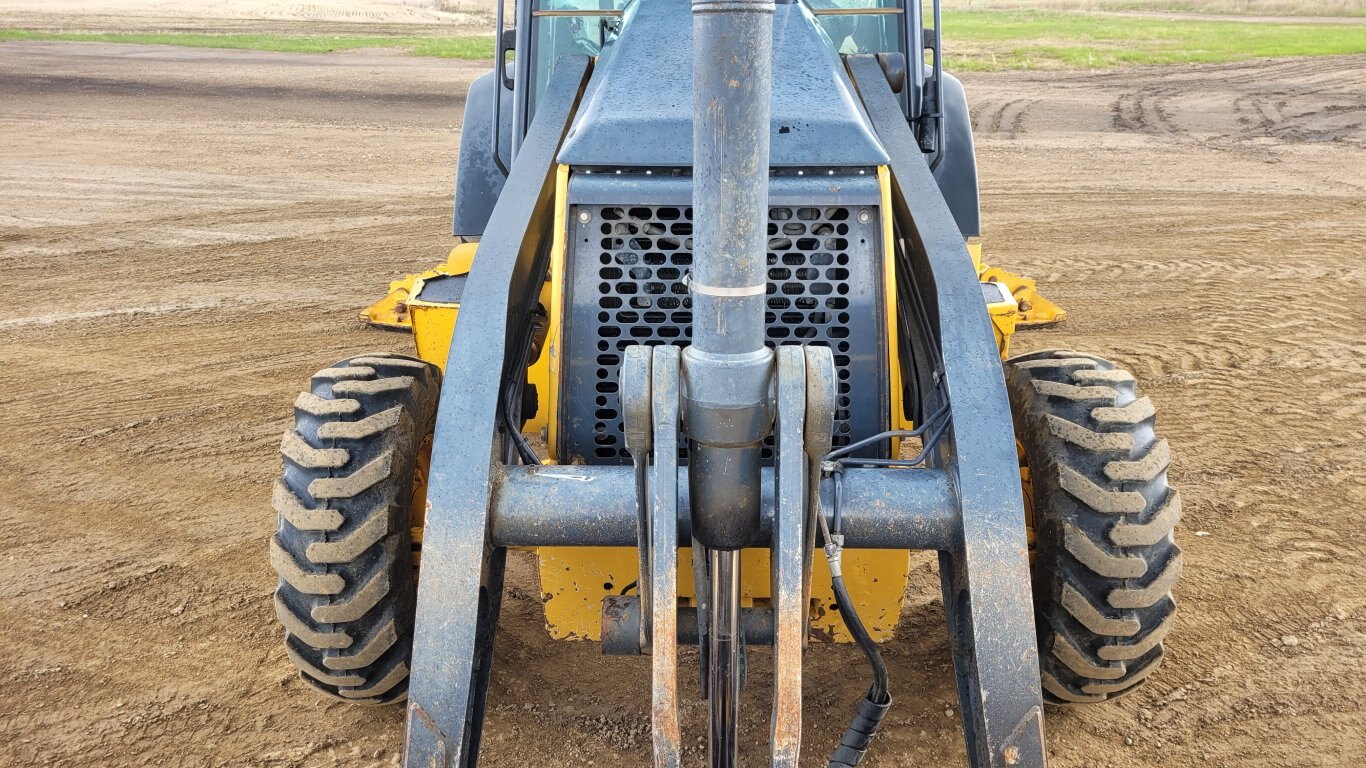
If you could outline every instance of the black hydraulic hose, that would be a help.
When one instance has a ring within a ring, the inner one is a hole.
[[[873,682],[864,698],[860,701],[854,717],[829,761],[829,768],[853,768],[861,762],[889,709],[892,702],[889,691],[889,676],[884,662],[877,647],[864,626],[850,597],[842,575],[841,563],[842,551],[842,534],[831,532],[823,514],[818,517],[825,541],[825,551],[832,571],[832,586],[838,608],[844,624],[866,657],[873,672]],[[838,473],[836,478],[837,490],[840,484]]]
[[[838,568],[832,570],[832,584],[841,616],[847,628],[865,654],[874,672],[874,682],[869,695],[880,701],[888,696],[888,673],[879,651],[859,617],[850,597],[842,576],[842,569]],[[834,474],[833,514],[830,530],[826,532],[827,547],[836,543],[835,559],[839,562],[842,558],[842,528],[843,468],[837,465]]]
[[[853,768],[861,762],[892,704],[889,688],[889,676],[884,660],[858,614],[842,575],[842,509],[844,493],[843,483],[845,463],[895,467],[913,467],[922,464],[934,449],[952,421],[949,407],[946,403],[913,430],[892,430],[856,442],[826,455],[823,470],[833,481],[831,516],[828,522],[822,513],[817,516],[832,577],[832,589],[842,621],[869,663],[873,673],[873,681],[828,764],[830,768]],[[922,451],[911,460],[850,459],[847,454],[862,447],[895,437],[917,437],[925,434]]]
[[[537,316],[534,312],[526,337],[518,340],[518,353],[506,388],[503,393],[501,408],[505,428],[523,464],[530,466],[540,466],[540,459],[522,433],[521,428],[513,414],[519,410],[518,396],[525,385],[525,375],[538,323],[543,321],[544,315]]]
[[[888,689],[889,681],[885,664],[876,646],[859,619],[842,577],[833,578],[832,584],[841,615],[845,618],[845,624],[862,650],[874,672],[874,682],[863,699],[859,703],[856,713],[831,758],[829,764],[830,768],[851,768],[858,765],[866,754],[892,703]]]
[[[890,438],[907,438],[920,437],[928,430],[932,428],[937,420],[948,414],[949,408],[947,403],[925,419],[923,423],[911,430],[889,430],[855,442],[849,445],[832,451],[824,456],[824,460],[828,461],[840,458],[860,449]]]
[[[505,407],[503,411],[505,428],[511,437],[522,463],[528,466],[539,466],[541,461],[513,419],[509,409]]]
[[[842,465],[846,463],[857,466],[869,466],[903,468],[913,468],[919,466],[927,459],[947,430],[951,420],[946,418],[935,428],[925,440],[922,450],[914,457],[910,459],[885,459],[845,458],[836,463]]]
[[[845,464],[906,468],[919,466],[928,458],[946,432],[952,421],[950,406],[944,392],[943,377],[937,374],[933,376],[934,391],[938,393],[941,405],[913,429],[885,431],[830,452],[824,458],[824,472],[832,476],[833,484],[831,519],[829,524],[822,513],[817,516],[825,543],[824,547],[832,576],[832,588],[843,623],[865,656],[873,673],[873,681],[829,761],[828,768],[853,768],[861,762],[892,705],[888,671],[878,648],[861,621],[842,576],[842,525],[843,473]],[[849,456],[855,451],[886,439],[923,437],[923,448],[913,459],[862,459]],[[913,272],[903,258],[898,264],[901,275],[912,286],[910,302],[919,320],[931,360],[941,360],[937,341],[929,323],[928,313],[916,287]]]

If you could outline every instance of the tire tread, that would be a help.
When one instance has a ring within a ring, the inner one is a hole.
[[[1006,374],[1019,438],[1030,470],[1035,533],[1033,576],[1044,700],[1065,705],[1101,702],[1131,692],[1160,666],[1177,605],[1170,594],[1181,574],[1181,553],[1172,533],[1181,516],[1180,496],[1168,486],[1167,472],[1172,460],[1170,445],[1154,433],[1155,409],[1150,399],[1139,394],[1135,377],[1105,359],[1065,350],[1049,350],[1006,361]]]
[[[284,472],[271,493],[279,524],[270,544],[270,560],[280,578],[274,597],[277,616],[285,633],[285,654],[309,686],[343,702],[367,704],[388,703],[406,698],[415,603],[411,527],[412,479],[419,446],[434,426],[440,371],[422,360],[385,353],[371,353],[343,360],[316,373],[294,404],[295,423],[280,442]]]

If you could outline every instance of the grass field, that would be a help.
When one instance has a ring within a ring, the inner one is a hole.
[[[403,49],[412,55],[443,58],[476,59],[494,59],[493,36],[474,35],[453,37],[445,36],[327,36],[268,34],[155,33],[51,32],[9,29],[0,29],[0,42],[11,40],[51,40],[169,45],[305,53],[325,53],[366,48]]]
[[[1046,68],[1103,68],[1135,64],[1210,63],[1262,58],[1366,53],[1366,25],[1355,23],[1330,23],[1296,24],[1184,18],[1172,19],[1077,12],[1037,11],[945,11],[946,66],[960,70],[990,70]]]
[[[1168,12],[1254,16],[1333,16],[1366,17],[1366,0],[943,0],[945,9],[962,10],[1012,9],[1091,11]]]
[[[947,67],[957,70],[990,70],[1060,68],[1104,68],[1140,64],[1209,63],[1265,58],[1366,53],[1366,23],[1272,23],[1210,18],[1160,18],[1071,11],[1000,10],[946,10],[944,16]],[[493,59],[492,36],[304,36],[271,34],[136,33],[0,30],[0,40],[61,40],[161,44],[292,52],[322,53],[363,48],[398,48],[417,56],[472,59]]]

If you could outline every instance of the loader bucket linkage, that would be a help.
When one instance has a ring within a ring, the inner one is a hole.
[[[772,743],[774,765],[795,765],[800,745],[800,650],[805,630],[806,546],[821,511],[811,507],[821,470],[806,448],[829,435],[808,434],[803,425],[832,422],[834,369],[828,348],[781,347],[777,361],[762,340],[765,235],[746,235],[738,221],[762,209],[766,163],[751,161],[743,176],[728,153],[698,146],[693,204],[699,215],[693,278],[693,347],[628,347],[621,388],[632,441],[632,459],[644,468],[507,466],[507,439],[497,431],[500,386],[483,371],[508,370],[518,313],[534,303],[544,269],[534,220],[553,174],[553,160],[590,66],[561,62],[513,166],[471,274],[443,385],[443,401],[459,403],[439,413],[430,483],[409,708],[407,765],[466,764],[477,749],[506,547],[629,543],[643,547],[648,565],[639,587],[651,597],[639,635],[654,661],[653,723],[657,766],[680,764],[677,700],[676,542],[693,539],[704,554],[708,604],[693,621],[704,630],[713,765],[735,765],[740,652],[738,547],[769,546],[772,552],[772,635],[777,673]],[[919,469],[849,468],[841,478],[845,547],[938,550],[974,765],[1042,765],[1042,717],[1018,476],[1008,406],[993,369],[998,358],[971,259],[903,118],[878,62],[854,57],[849,68],[889,157],[898,223],[914,268],[934,290],[940,346],[943,385],[925,411],[946,407],[941,441]],[[738,137],[768,115],[727,115],[730,82],[763,70],[737,52],[762,53],[764,46],[736,41],[737,49],[705,59],[740,61],[737,71],[698,72],[699,128],[725,115],[730,122],[698,134],[736,151],[763,152]],[[711,24],[727,24],[727,14],[699,2],[698,53],[703,58]],[[775,468],[760,468],[758,446],[777,424]],[[688,472],[675,465],[679,430],[691,443]],[[772,5],[716,3],[767,19]],[[644,527],[630,510],[638,497],[648,500]],[[730,239],[709,247],[708,221]],[[758,253],[758,269],[741,264],[742,255]],[[718,458],[708,460],[703,440],[715,441]],[[709,347],[706,339],[718,326],[727,332]],[[751,92],[737,107],[748,107],[761,98]]]

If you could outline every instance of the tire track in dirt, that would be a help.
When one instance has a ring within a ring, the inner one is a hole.
[[[1366,60],[1326,64],[1319,60],[1310,59],[1265,65],[1236,65],[1195,71],[1190,74],[1166,75],[1151,69],[1153,83],[1120,93],[1111,104],[1112,124],[1119,131],[1162,134],[1210,143],[1227,148],[1240,148],[1241,142],[1271,137],[1287,143],[1321,141],[1342,141],[1360,144],[1366,140],[1366,98],[1359,86],[1360,71]],[[1217,98],[1230,98],[1231,113],[1238,125],[1238,130],[1194,139],[1191,129],[1176,116],[1187,112],[1173,101]]]
[[[975,136],[990,135],[998,135],[1013,139],[1018,138],[1025,130],[1026,120],[1030,110],[1038,104],[1038,100],[1021,98],[998,103],[990,102],[976,103],[971,114],[971,122]]]
[[[226,135],[220,105],[132,95],[100,100],[55,90],[16,95],[0,120],[0,278],[11,286],[0,349],[0,406],[9,440],[0,442],[0,487],[0,522],[14,542],[0,561],[1,642],[8,652],[0,735],[12,765],[175,764],[370,766],[391,763],[400,750],[402,709],[351,709],[316,698],[293,675],[271,613],[268,497],[291,401],[312,371],[361,350],[406,350],[409,337],[361,329],[354,314],[394,277],[443,257],[458,113],[411,105],[383,115],[358,96],[319,106],[326,120],[297,120],[262,89],[242,130]],[[1072,313],[1064,326],[1019,335],[1016,349],[1075,346],[1118,358],[1157,403],[1187,511],[1178,535],[1188,561],[1168,663],[1148,684],[1110,707],[1049,713],[1050,757],[1054,766],[1342,765],[1366,762],[1366,685],[1355,672],[1364,639],[1366,525],[1366,346],[1357,330],[1357,299],[1366,287],[1363,146],[1350,128],[1330,142],[1300,136],[1303,111],[1327,112],[1332,131],[1356,121],[1350,83],[1366,57],[1115,72],[971,75],[964,78],[976,103],[988,261],[1042,278],[1045,290]],[[595,647],[546,638],[532,559],[513,555],[485,741],[489,765],[644,764],[648,761],[648,661],[600,658]],[[963,765],[963,746],[933,558],[917,553],[899,635],[884,651],[901,695],[869,764]],[[46,52],[39,65],[5,43],[0,70],[47,66],[79,77],[213,83],[377,79],[357,87],[462,92],[470,72],[442,62],[358,71],[347,57],[265,57],[212,51],[191,62]],[[808,652],[807,760],[818,761],[866,685],[854,650],[816,646]],[[746,763],[760,763],[768,717],[767,656],[757,651],[745,702]],[[1122,109],[1167,114],[1149,130],[1116,130],[1115,100],[1151,88]],[[703,733],[704,706],[687,697],[683,714],[688,735]],[[61,322],[33,322],[66,312],[95,312]]]

